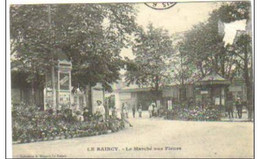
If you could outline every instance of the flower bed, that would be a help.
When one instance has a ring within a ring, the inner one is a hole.
[[[172,110],[165,110],[164,115],[165,113],[164,117],[167,119],[178,120],[197,121],[219,121],[221,117],[221,113],[219,110],[212,107],[208,107],[203,109],[199,107],[188,108],[178,107],[174,107],[174,109]]]
[[[109,133],[118,131],[123,128],[124,128],[124,124],[121,120],[114,117],[109,117],[106,121],[102,122],[94,118],[88,122],[78,121],[75,116],[66,114],[67,115],[61,114],[57,115],[49,112],[44,111],[41,112],[32,107],[29,107],[24,105],[20,105],[12,111],[12,125],[13,131],[12,135],[14,142],[22,143],[29,142],[41,141],[59,139],[67,138],[82,137],[91,136]]]

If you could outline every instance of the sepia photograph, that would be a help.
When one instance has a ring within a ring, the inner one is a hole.
[[[52,3],[12,4],[8,5],[9,48],[10,80],[10,105],[5,109],[10,109],[11,117],[10,122],[11,150],[13,158],[254,158],[255,87],[254,66],[254,2],[249,0],[239,1],[183,1],[173,2],[130,2]]]

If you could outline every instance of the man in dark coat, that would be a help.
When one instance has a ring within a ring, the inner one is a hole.
[[[233,118],[233,96],[230,92],[227,97],[226,107],[228,114],[229,118]]]
[[[238,97],[236,101],[236,107],[238,116],[241,120],[242,116],[242,103],[240,97]]]
[[[137,105],[133,104],[132,109],[133,118],[135,118],[136,106]]]

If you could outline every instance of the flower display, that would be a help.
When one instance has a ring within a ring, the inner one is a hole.
[[[35,108],[31,106],[27,106],[23,104],[21,104],[12,109],[12,115],[13,113],[12,119],[13,141],[16,142],[21,143],[37,141],[41,141],[57,139],[79,137],[83,137],[97,135],[105,134],[109,132],[115,132],[123,128],[122,123],[119,118],[114,118],[110,117],[105,121],[101,122],[94,116],[92,120],[85,122],[79,120],[74,116],[69,113],[64,114],[60,114],[50,113],[47,111],[40,111]]]
[[[210,107],[202,108],[198,106],[193,107],[191,108],[187,108],[179,106],[175,106],[172,110],[164,110],[163,114],[166,119],[182,120],[193,121],[219,121],[221,116],[221,112],[213,107]]]

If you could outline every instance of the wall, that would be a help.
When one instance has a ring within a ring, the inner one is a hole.
[[[29,104],[32,104],[33,98],[32,94],[32,90],[29,88],[24,89],[16,88],[12,88],[11,91],[11,100],[12,104],[18,104],[22,102]],[[36,105],[42,109],[43,109],[43,90],[37,90],[35,93],[35,101]]]

